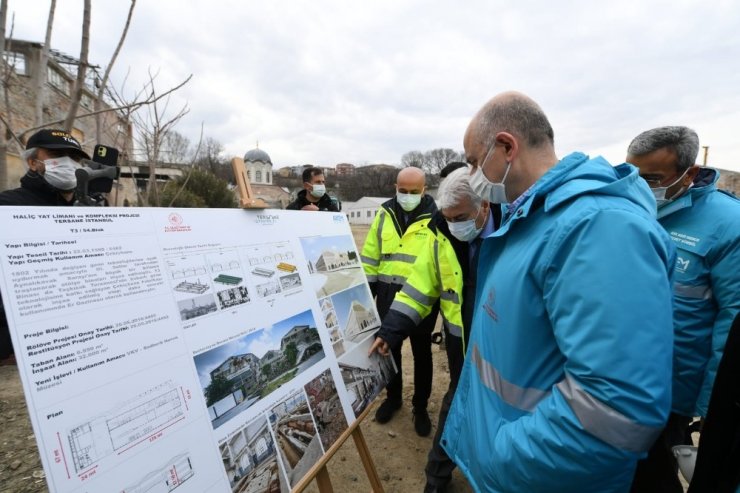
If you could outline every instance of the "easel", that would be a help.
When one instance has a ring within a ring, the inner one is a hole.
[[[239,192],[240,202],[240,207],[246,209],[263,209],[267,208],[267,204],[261,198],[254,198],[251,187],[250,181],[246,173],[244,162],[242,158],[234,157],[231,161],[232,169],[235,177],[237,188]]]
[[[333,489],[326,465],[348,438],[352,436],[374,493],[383,493],[384,491],[365,440],[359,425],[365,418],[371,409],[369,405],[340,436],[332,446],[298,483],[293,489],[292,493],[301,493],[315,478],[320,493],[333,493]],[[246,209],[263,209],[268,207],[262,199],[254,198],[249,180],[246,173],[243,159],[237,157],[232,159],[231,163],[240,197],[240,207]]]

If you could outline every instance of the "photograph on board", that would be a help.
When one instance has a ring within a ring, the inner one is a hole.
[[[305,394],[302,390],[292,394],[274,406],[269,413],[269,420],[275,436],[280,457],[291,487],[295,486],[320,458],[324,453],[313,417],[310,412]]]
[[[310,309],[280,321],[269,327],[257,329],[242,337],[196,355],[194,359],[203,392],[214,429],[241,413],[324,358],[324,353],[316,323]]]
[[[341,236],[314,236],[300,238],[301,245],[307,261],[307,267],[318,298],[322,298],[356,285],[365,282],[365,275],[351,235]]]

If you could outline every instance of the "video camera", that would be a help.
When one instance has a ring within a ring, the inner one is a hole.
[[[84,159],[80,160],[81,167],[75,171],[77,183],[75,191],[75,206],[108,206],[107,200],[102,194],[111,192],[114,179],[118,179],[120,172],[118,165],[119,151],[115,148],[99,144],[95,146],[92,160]]]

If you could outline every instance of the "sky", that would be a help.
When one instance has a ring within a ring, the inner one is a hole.
[[[347,235],[340,236],[319,236],[305,237],[300,239],[305,257],[311,262],[315,264],[323,253],[328,250],[332,250],[338,252],[344,252],[355,251],[355,249],[352,236]]]
[[[240,156],[257,144],[269,154],[276,168],[308,163],[330,167],[341,162],[398,164],[404,152],[445,147],[462,150],[462,137],[471,118],[488,99],[505,90],[520,90],[535,99],[548,115],[555,131],[557,153],[562,156],[574,150],[604,156],[615,165],[622,161],[631,138],[644,130],[662,125],[688,125],[698,132],[702,146],[709,146],[708,165],[740,171],[740,2],[729,0],[627,0],[616,2],[576,0],[503,2],[492,0],[376,0],[372,2],[329,0],[294,0],[279,2],[246,2],[238,0],[138,0],[128,37],[112,74],[113,85],[129,95],[142,86],[150,71],[158,73],[157,86],[164,91],[192,74],[194,78],[171,99],[170,112],[186,103],[190,110],[175,129],[196,143],[203,124],[204,134],[223,143],[227,157]],[[123,27],[129,1],[93,0],[90,62],[107,66]],[[77,57],[80,49],[82,0],[58,1],[51,47]],[[14,38],[43,42],[49,0],[9,0],[9,20],[14,13]]]

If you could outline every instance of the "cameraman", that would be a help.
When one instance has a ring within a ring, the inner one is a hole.
[[[89,159],[89,155],[83,151],[79,142],[66,131],[54,129],[45,129],[37,132],[27,140],[26,150],[21,154],[28,167],[28,171],[20,180],[21,187],[14,189],[0,192],[0,206],[21,205],[19,206],[74,206],[74,192],[76,185],[75,171],[79,166],[79,161],[83,158]],[[0,364],[13,364],[15,360],[7,322],[2,304],[0,301]]]

